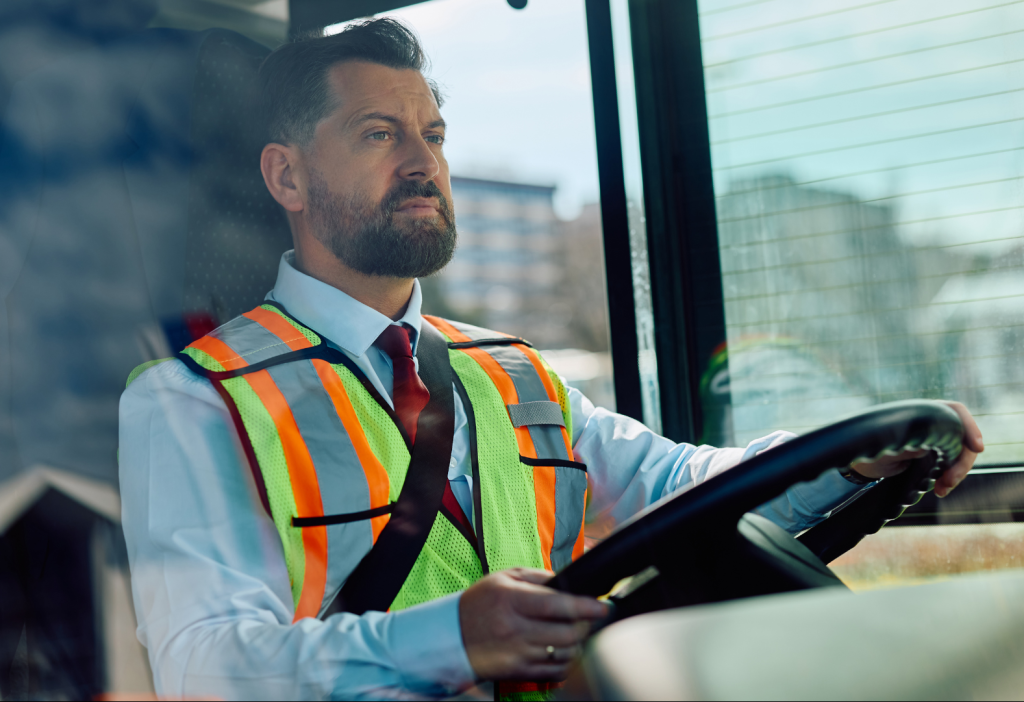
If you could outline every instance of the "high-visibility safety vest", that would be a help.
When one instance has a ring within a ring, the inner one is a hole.
[[[232,415],[253,471],[263,504],[275,523],[282,544],[294,598],[295,620],[320,615],[373,545],[389,519],[389,507],[397,500],[411,459],[408,440],[391,408],[348,357],[317,358],[316,350],[328,341],[273,303],[265,303],[188,346],[180,356],[195,370],[230,375],[213,381]],[[518,566],[559,570],[582,554],[587,485],[586,466],[573,460],[571,414],[566,389],[552,369],[526,342],[487,330],[434,317],[423,318],[448,339],[452,378],[469,420],[476,548],[457,522],[439,511],[424,546],[389,610],[395,611],[463,590],[488,573]],[[501,684],[502,697],[517,699],[544,698],[546,686]]]

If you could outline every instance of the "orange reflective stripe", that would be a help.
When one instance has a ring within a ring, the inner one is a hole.
[[[283,448],[298,514],[293,516],[312,517],[323,516],[322,503],[316,471],[304,440],[301,436],[288,403],[267,370],[263,370],[243,376],[257,394],[272,418]],[[327,528],[322,526],[302,529],[305,558],[305,573],[299,600],[296,605],[294,621],[307,617],[317,617],[324,596],[327,571]]]
[[[583,555],[585,544],[585,527],[586,513],[584,508],[584,515],[581,521],[580,530],[572,551],[572,560],[574,561],[578,558]],[[584,493],[583,499],[586,506],[589,490],[589,489],[588,488]]]
[[[204,336],[204,337],[192,343],[190,346],[206,353],[222,365],[225,370],[232,370],[244,367],[249,364],[229,346],[221,340],[211,336]]]
[[[538,531],[540,546],[545,568],[552,570],[550,556],[554,541],[555,519],[555,489],[556,481],[555,470],[549,466],[538,466],[533,469]],[[505,405],[518,404],[519,398],[512,379],[496,360],[481,348],[468,348],[460,350],[475,360],[484,370],[498,389]],[[514,429],[519,449],[521,455],[530,458],[538,458],[527,426]],[[428,317],[428,321],[451,338],[455,342],[472,340],[444,320],[436,317]],[[546,371],[542,377],[547,378]],[[523,349],[522,345],[514,345]]]
[[[475,360],[484,370],[498,389],[504,405],[519,404],[519,397],[511,378],[495,359],[482,349],[478,348],[460,349]],[[537,458],[537,453],[527,426],[514,428],[519,450],[521,455],[531,458]]]
[[[277,336],[293,350],[298,350],[311,347],[311,342],[297,329],[280,315],[274,312],[267,310],[262,307],[258,307],[246,313],[243,316],[259,324],[269,331]]]
[[[478,348],[459,349],[475,360],[485,371],[497,388],[505,405],[519,404],[519,398],[512,379],[504,369],[485,350]],[[521,455],[531,458],[537,458],[536,451],[529,433],[528,427],[514,428],[519,450]],[[432,317],[425,317],[436,327],[455,342],[472,341],[443,319]]]
[[[547,569],[551,569],[550,552],[553,547],[556,516],[556,473],[553,467],[534,467],[534,479],[538,518],[538,528]],[[553,384],[536,351],[522,344],[512,344],[529,359],[542,382],[550,401],[558,403],[558,397]],[[572,450],[570,438],[565,427],[561,427],[561,433],[568,457],[572,459]],[[573,560],[576,556],[577,547],[582,555],[583,533],[582,526],[573,551]]]
[[[553,384],[536,351],[522,344],[514,344],[513,346],[521,351],[530,360],[542,382],[550,401],[558,403],[558,396]],[[561,431],[569,459],[572,460],[572,444],[566,428],[562,426]]]
[[[538,466],[533,469],[538,531],[540,546],[545,568],[552,570],[550,555],[554,542],[555,518],[555,487],[556,481],[555,470],[549,466]],[[475,360],[484,370],[498,389],[504,405],[518,404],[519,398],[512,379],[496,360],[481,348],[461,349]],[[514,428],[519,450],[521,455],[530,458],[538,458],[537,453],[527,426]]]
[[[541,380],[547,394],[551,402],[558,402],[558,397],[553,384],[546,370],[543,366],[536,352],[532,349],[523,344],[512,344],[513,347],[521,351],[530,361]]]
[[[362,427],[359,422],[344,385],[340,378],[329,363],[320,359],[313,359],[312,363],[322,383],[330,398],[355,450],[365,475],[369,487],[370,509],[386,506],[389,502],[390,484],[387,472],[371,449]],[[386,514],[371,519],[372,538],[375,543],[381,531],[388,522],[390,517]]]
[[[424,318],[440,331],[450,338],[452,342],[464,342],[471,341],[471,339],[445,320],[439,317],[428,315],[423,315]]]
[[[553,570],[551,562],[551,554],[554,544],[554,537],[556,518],[556,472],[553,466],[535,466],[533,470],[537,518],[538,534],[545,569]]]

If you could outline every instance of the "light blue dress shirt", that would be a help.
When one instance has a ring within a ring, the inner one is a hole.
[[[217,696],[229,699],[416,699],[453,695],[476,682],[461,640],[457,594],[395,613],[337,614],[324,621],[309,618],[292,625],[293,603],[279,537],[262,506],[225,404],[209,383],[175,360],[148,369],[125,391],[120,404],[120,474],[124,530],[128,546],[139,639],[147,648],[159,695]],[[719,449],[672,443],[633,420],[592,405],[581,393],[570,389],[575,459],[588,465],[589,496],[586,536],[589,543],[599,540],[618,524],[661,497],[704,481],[792,436],[779,431],[741,448]],[[346,353],[389,401],[393,382],[390,358],[373,344],[386,325],[402,322],[415,331],[414,344],[422,324],[420,288],[416,283],[405,315],[396,323],[338,290],[295,270],[292,251],[283,256],[274,290],[268,296]],[[833,470],[811,483],[799,484],[757,511],[794,533],[814,524],[858,490]],[[456,393],[456,427],[449,473],[454,492],[467,515],[471,515],[471,477],[466,416]]]

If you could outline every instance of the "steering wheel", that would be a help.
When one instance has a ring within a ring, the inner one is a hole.
[[[957,413],[945,404],[932,401],[907,401],[880,405],[772,448],[689,490],[665,497],[617,528],[610,536],[554,576],[548,585],[562,591],[599,597],[610,592],[617,583],[612,617],[608,622],[650,611],[825,586],[845,586],[826,565],[858,543],[864,536],[876,532],[933,488],[935,480],[956,460],[962,449],[963,427]],[[748,513],[799,482],[814,480],[829,468],[921,448],[929,451],[899,475],[885,479],[835,510],[828,519],[795,538],[765,518]]]

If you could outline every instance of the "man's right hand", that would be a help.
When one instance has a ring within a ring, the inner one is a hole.
[[[608,606],[592,598],[565,594],[543,586],[554,574],[544,570],[516,568],[485,576],[461,595],[459,607],[462,638],[471,665],[479,680],[560,680],[566,677],[570,665],[579,652],[579,643],[589,634],[591,623],[608,615]]]

